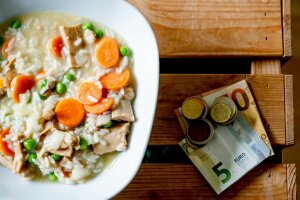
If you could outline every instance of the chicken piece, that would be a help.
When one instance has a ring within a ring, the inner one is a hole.
[[[6,68],[10,69],[14,64],[16,60],[15,56],[14,58],[13,58],[9,61],[8,62],[4,67],[5,68]]]
[[[64,26],[60,26],[59,29],[61,35],[65,45],[68,50],[68,56],[67,61],[68,59],[68,64],[72,67],[80,67],[77,63],[75,57],[74,57],[76,53],[79,49],[84,48],[85,44],[82,31],[81,25],[78,25],[74,26],[68,26],[70,27]]]
[[[20,174],[25,180],[29,180],[33,179],[37,171],[36,168],[30,166],[26,168],[22,168],[20,172]]]
[[[15,141],[13,144],[13,146],[15,154],[13,162],[12,169],[14,173],[20,173],[21,169],[25,162],[25,155],[24,155],[20,141]]]
[[[53,122],[49,121],[45,124],[45,126],[44,130],[40,133],[39,137],[40,137],[51,130],[53,128],[54,128]]]
[[[127,135],[129,131],[130,123],[123,123],[109,129],[109,133],[104,135],[102,139],[107,142],[106,143],[105,145],[99,143],[94,145],[93,144],[94,152],[94,153],[100,155],[116,151],[123,151],[127,148],[127,144],[126,135]]]
[[[52,128],[50,133],[48,134],[44,140],[42,148],[40,153],[43,154],[46,152],[54,153],[59,155],[61,156],[65,156],[69,157],[71,156],[73,152],[73,148],[77,147],[79,142],[79,137],[77,136],[72,132],[71,131],[67,132],[60,131],[54,128]]]
[[[131,104],[131,102],[126,100],[120,100],[119,104],[117,106],[112,112],[112,120],[116,120],[123,121],[133,122],[135,119],[132,109]]]
[[[11,170],[13,165],[13,160],[8,159],[8,158],[0,153],[0,164],[7,168]]]
[[[6,79],[8,86],[9,86],[14,77],[18,74],[17,73],[16,69],[12,68],[12,67],[14,64],[16,60],[16,58],[11,59],[6,65],[5,65],[3,69],[4,69],[5,72],[6,70]]]
[[[40,94],[44,96],[49,96],[52,92],[52,88],[53,90],[56,85],[56,80],[54,78],[50,77],[47,78],[47,83],[45,87],[44,86],[40,92]]]
[[[126,87],[124,91],[124,99],[127,100],[132,101],[134,99],[135,95],[135,93],[132,87]]]

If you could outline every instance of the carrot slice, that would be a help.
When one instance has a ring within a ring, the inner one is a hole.
[[[111,72],[105,75],[100,78],[100,81],[103,87],[112,90],[116,90],[120,89],[125,86],[128,82],[130,77],[129,69],[127,68],[126,68],[119,74],[115,72]]]
[[[91,105],[96,103],[101,99],[102,95],[102,89],[97,86],[97,84],[90,82],[84,82],[80,84],[76,91],[78,101],[83,104],[87,105]]]
[[[4,84],[4,80],[3,77],[0,77],[0,89],[4,89],[5,88]]]
[[[61,37],[59,36],[55,36],[57,37],[52,38],[49,43],[49,49],[52,55],[57,58],[61,58],[62,54],[61,52],[63,47],[63,41]]]
[[[70,98],[60,101],[56,106],[55,111],[57,120],[64,125],[72,128],[77,126],[83,121],[85,113],[84,109],[82,104],[76,100],[71,98]]]
[[[120,55],[119,51],[119,47],[117,43],[114,39],[106,37],[100,40],[96,47],[95,54],[96,61],[102,66],[105,68],[109,68],[114,66],[118,63]]]
[[[6,37],[4,44],[3,42],[2,51],[3,56],[7,59],[9,55],[8,56],[7,50],[9,43],[9,42],[11,38],[9,36],[7,39]]]
[[[103,100],[93,105],[84,105],[84,108],[87,112],[95,114],[100,114],[106,111],[110,110],[114,103],[114,100],[109,98],[105,99],[103,99]]]
[[[20,102],[19,95],[24,93],[28,90],[29,90],[34,86],[35,82],[34,78],[30,76],[24,75],[18,75],[12,80],[11,85],[12,94],[12,98],[14,102],[18,103]]]
[[[10,132],[9,133],[10,129],[8,128],[0,132],[0,152],[4,154],[5,155],[9,156],[14,157],[14,153],[8,146],[7,142],[5,141],[4,140],[4,139]]]

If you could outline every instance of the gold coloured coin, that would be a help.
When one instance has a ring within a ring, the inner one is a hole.
[[[218,123],[224,123],[230,120],[232,113],[230,108],[227,104],[223,103],[215,103],[211,108],[210,113],[213,120]]]
[[[195,97],[190,97],[183,102],[181,110],[185,118],[192,120],[198,119],[202,114],[205,105],[203,103],[201,98]]]

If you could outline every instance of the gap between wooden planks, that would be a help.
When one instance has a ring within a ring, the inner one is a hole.
[[[137,175],[128,187],[118,195],[114,199],[208,199],[214,199],[218,197],[197,169],[193,165],[181,164],[143,164]],[[296,199],[295,188],[295,177],[296,169],[294,164],[278,164],[274,165],[264,164],[257,167],[247,174],[236,183],[222,193],[219,197],[223,199],[266,199]]]
[[[287,121],[286,116],[286,109],[285,95],[289,95],[292,94],[292,87],[286,87],[286,75],[219,75],[213,74],[209,75],[189,74],[160,74],[160,84],[158,100],[155,118],[150,139],[150,145],[167,145],[176,144],[184,137],[174,111],[174,109],[178,108],[187,97],[195,95],[236,82],[243,79],[247,79],[261,115],[262,120],[271,142],[274,145],[285,145],[294,143],[294,135],[293,130],[286,131],[286,126],[288,123],[288,127],[293,127],[293,121]],[[289,85],[292,80],[292,76],[289,76]],[[291,109],[291,103],[289,103],[288,109]],[[288,100],[292,102],[292,98]]]
[[[290,43],[289,33],[291,28],[288,24],[290,18],[286,4],[281,4],[281,0],[263,0],[241,1],[232,0],[224,1],[196,0],[127,0],[142,12],[150,23],[155,33],[157,39],[161,57],[195,56],[199,57],[218,56],[222,57],[235,56],[273,56],[282,57],[283,53],[288,54],[289,45],[283,42]],[[282,11],[282,5],[285,7]]]

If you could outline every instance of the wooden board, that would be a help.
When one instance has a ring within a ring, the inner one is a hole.
[[[292,55],[292,38],[291,33],[292,35],[291,26],[291,0],[282,0],[282,19],[283,43],[283,57],[286,58],[290,58]]]
[[[258,60],[252,60],[251,65],[251,74],[281,74],[281,63],[279,59],[260,59]]]
[[[285,78],[285,114],[286,120],[285,118],[286,124],[286,145],[292,145],[295,143],[294,126],[294,113],[293,94],[293,76],[291,75],[286,75]]]
[[[137,175],[128,187],[118,195],[117,195],[115,199],[203,199],[212,198],[214,199],[218,197],[196,168],[192,165],[186,164],[143,164]],[[243,200],[248,199],[288,199],[295,189],[295,168],[291,168],[290,165],[283,164],[271,165],[264,164],[257,167],[236,183],[222,193],[219,197],[223,199],[239,199]]]
[[[273,145],[286,145],[286,130],[285,101],[285,76],[283,75],[210,75],[188,74],[182,75],[162,74],[160,77],[160,84],[157,108],[152,133],[150,139],[150,144],[155,145],[161,145],[176,144],[184,137],[174,111],[174,109],[178,108],[187,97],[200,94],[207,91],[233,83],[246,78],[252,91],[260,112],[263,123],[269,136],[270,140]]]
[[[276,56],[281,57],[283,54],[283,46],[281,0],[247,0],[243,1],[231,0],[218,0],[216,1],[206,0],[127,0],[143,13],[150,23],[155,33],[158,43],[161,57],[211,56]],[[291,27],[285,26],[287,32]],[[284,41],[288,41],[288,39],[285,34]]]
[[[296,164],[288,164],[286,165],[287,169],[287,191],[288,199],[292,199],[294,200],[298,199],[296,197]]]

